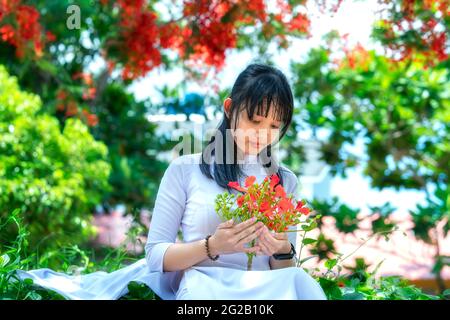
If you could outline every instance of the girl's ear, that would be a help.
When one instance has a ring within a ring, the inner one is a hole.
[[[224,102],[223,107],[224,105],[224,110],[228,118],[230,118],[230,113],[232,100],[229,97],[225,99]]]

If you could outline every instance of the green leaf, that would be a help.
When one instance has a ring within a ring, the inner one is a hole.
[[[444,290],[445,291],[441,294],[444,296],[450,296],[450,289],[448,289]]]
[[[337,264],[337,259],[330,259],[325,262],[325,267],[330,270],[331,269]]]
[[[365,296],[361,293],[357,292],[352,292],[354,293],[347,293],[342,296],[342,299],[345,300],[365,300]]]
[[[316,228],[317,226],[317,222],[314,221],[312,222],[308,225],[303,225],[301,226],[302,230],[306,231],[310,231]]]
[[[315,239],[310,238],[306,238],[305,239],[304,238],[302,242],[304,245],[308,245],[316,242],[318,241]]]
[[[7,265],[10,260],[10,258],[8,254],[5,254],[0,257],[0,267],[3,267]]]

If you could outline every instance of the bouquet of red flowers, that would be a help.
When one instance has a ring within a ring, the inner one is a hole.
[[[274,174],[269,178],[267,176],[261,184],[256,183],[256,176],[251,176],[247,177],[244,186],[240,186],[238,182],[229,182],[228,186],[241,192],[242,195],[231,194],[227,192],[220,194],[216,197],[215,206],[216,211],[223,221],[232,219],[239,222],[247,220],[254,217],[266,225],[268,229],[277,232],[295,232],[298,230],[288,231],[289,227],[297,225],[302,222],[301,217],[310,213],[310,209],[306,206],[305,200],[296,200],[292,194],[287,194],[281,184],[279,184],[279,176]],[[248,257],[248,270],[251,269],[252,260],[255,253],[246,253]],[[251,248],[255,245],[255,239],[250,244]]]

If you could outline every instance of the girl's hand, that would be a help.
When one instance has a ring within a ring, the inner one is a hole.
[[[257,255],[263,254],[268,256],[272,256],[274,254],[278,254],[289,253],[291,249],[291,245],[288,239],[287,233],[271,233],[265,225],[261,234],[257,239],[257,244],[260,249],[257,253]]]
[[[210,251],[212,255],[221,254],[228,254],[240,252],[251,253],[251,252],[256,253],[261,249],[256,245],[253,247],[246,247],[246,244],[255,239],[262,233],[263,222],[257,222],[256,219],[249,219],[238,224],[228,221],[220,223],[214,233],[209,240]]]

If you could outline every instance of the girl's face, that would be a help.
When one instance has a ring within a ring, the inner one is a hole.
[[[278,139],[282,122],[275,118],[273,106],[271,107],[267,117],[254,113],[253,119],[249,119],[246,111],[239,112],[237,116],[238,116],[236,127],[232,129],[233,136],[240,151],[246,155],[256,155],[268,145],[273,143]],[[227,98],[224,102],[224,110],[228,116],[231,105],[231,99]],[[230,122],[234,126],[234,120]]]

